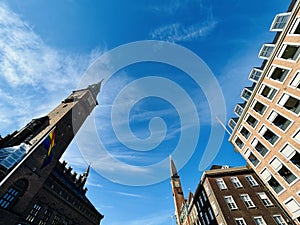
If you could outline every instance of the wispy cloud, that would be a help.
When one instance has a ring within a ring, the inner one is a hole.
[[[150,8],[155,12],[159,13],[163,15],[167,14],[169,18],[171,16],[178,15],[174,18],[176,18],[180,15],[181,22],[176,21],[168,22],[165,24],[158,27],[151,31],[150,36],[154,39],[163,40],[171,42],[184,42],[198,39],[204,37],[208,35],[214,30],[218,23],[213,15],[212,10],[209,6],[209,2],[202,0],[186,0],[182,1],[176,0],[167,1],[159,5],[155,5]],[[191,13],[193,14],[192,17],[200,18],[192,21],[200,21],[196,23],[190,21]]]
[[[30,24],[22,20],[19,15],[13,12],[5,3],[1,2],[0,5],[0,85],[1,107],[0,119],[1,123],[1,127],[0,134],[6,132],[12,127],[15,129],[21,126],[33,117],[41,116],[46,113],[57,104],[62,97],[67,95],[71,90],[75,88],[84,71],[92,60],[102,52],[97,49],[88,54],[69,54],[46,44],[34,30]]]
[[[161,40],[172,42],[188,41],[197,39],[206,36],[216,27],[217,23],[216,21],[212,21],[211,23],[204,24],[200,24],[184,25],[179,23],[175,23],[167,25],[154,29],[151,34],[151,38]]]
[[[143,198],[145,197],[142,195],[130,193],[124,192],[113,192],[119,195],[127,196],[128,197]]]

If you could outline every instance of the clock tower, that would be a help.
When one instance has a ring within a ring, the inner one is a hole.
[[[170,165],[171,179],[172,193],[174,201],[175,210],[176,220],[177,224],[179,225],[181,224],[180,220],[180,216],[182,208],[182,207],[185,202],[184,196],[179,176],[173,160],[171,156],[170,157]]]
[[[0,139],[0,224],[50,224],[50,218],[53,224],[81,224],[90,225],[99,224],[103,217],[88,200],[85,195],[86,191],[84,187],[89,171],[89,166],[86,172],[78,177],[76,172],[71,173],[72,167],[65,168],[66,164],[59,161],[76,134],[87,118],[98,104],[97,97],[101,87],[101,82],[90,85],[86,88],[74,91],[55,108],[45,116],[33,120],[21,129]]]

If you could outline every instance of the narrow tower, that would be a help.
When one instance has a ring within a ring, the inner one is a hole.
[[[178,174],[178,173],[173,160],[171,156],[170,157],[170,165],[171,179],[172,193],[174,201],[175,210],[176,220],[177,224],[179,225],[181,224],[180,219],[180,217],[181,211],[185,201],[184,199],[184,195],[183,193],[179,175]]]
[[[74,91],[53,110],[47,115],[38,119],[34,119],[23,128],[3,138],[0,138],[0,155],[4,156],[0,158],[0,214],[6,213],[7,218],[12,218],[16,215],[24,215],[33,203],[31,201],[38,198],[38,194],[54,168],[58,164],[61,157],[86,119],[97,105],[97,96],[101,87],[101,82],[91,85],[84,89]],[[15,195],[8,200],[4,198],[5,194],[12,192],[13,189]],[[89,166],[87,170],[82,177],[84,186],[89,170]]]

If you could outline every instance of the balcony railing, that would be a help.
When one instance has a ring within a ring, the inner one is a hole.
[[[228,126],[232,129],[230,130],[234,130],[235,127],[238,120],[238,118],[231,118],[228,123]]]
[[[245,105],[245,103],[238,103],[235,107],[234,111],[237,116],[240,117],[244,109]]]

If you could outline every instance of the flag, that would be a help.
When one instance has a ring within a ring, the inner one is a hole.
[[[50,163],[52,159],[53,149],[55,142],[55,129],[53,129],[47,136],[42,143],[42,144],[46,150],[47,150],[45,159],[43,163],[42,168],[46,166]]]

